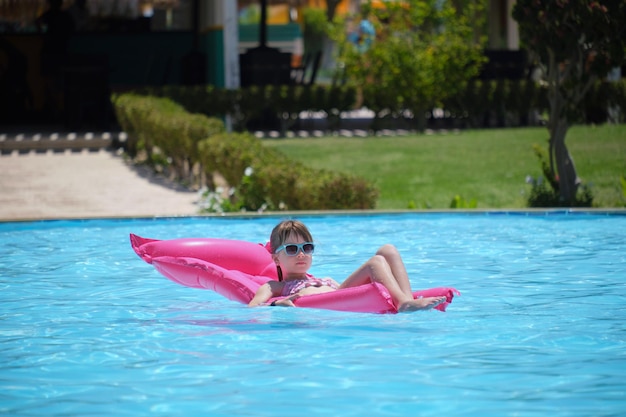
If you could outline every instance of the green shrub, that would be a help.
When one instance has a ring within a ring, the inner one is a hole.
[[[281,130],[284,136],[287,129],[291,128],[301,112],[312,111],[322,111],[326,113],[332,129],[338,126],[340,112],[364,105],[381,117],[399,117],[406,109],[406,103],[399,101],[392,91],[375,84],[365,84],[358,99],[355,87],[322,85],[254,86],[233,90],[209,86],[176,86],[148,87],[137,90],[137,94],[147,94],[158,97],[171,99],[189,112],[222,119],[229,114],[236,131],[245,131],[249,121],[265,117],[269,115],[281,123]],[[533,113],[544,114],[550,108],[545,86],[530,80],[482,80],[472,79],[457,93],[446,98],[423,103],[426,110],[435,103],[442,102],[444,109],[462,125],[470,128],[486,126],[490,120],[489,116],[495,116],[500,125],[527,125],[531,123],[530,117]],[[579,118],[580,122],[602,122],[606,118],[608,106],[612,108],[611,118],[618,123],[626,120],[626,80],[615,82],[598,82],[591,91]],[[127,124],[123,116],[116,111],[120,124]],[[123,99],[119,106],[126,106]]]
[[[459,195],[455,195],[450,204],[450,208],[453,209],[460,209],[477,208],[477,203],[476,199],[472,199],[468,201]]]
[[[531,184],[531,190],[527,201],[528,207],[537,208],[564,207],[593,207],[593,194],[591,188],[585,184],[581,185],[573,202],[565,202],[560,199],[560,194],[549,187],[546,184],[541,178],[535,179],[531,178],[527,179],[527,183]]]
[[[134,157],[141,150],[145,151],[147,161],[162,164],[169,160],[170,168],[177,179],[188,180],[195,166],[199,166],[203,175],[210,179],[218,172],[233,190],[225,200],[213,191],[205,194],[206,199],[213,199],[207,206],[214,211],[216,204],[225,211],[241,210],[320,209],[341,209],[374,208],[378,192],[373,186],[362,179],[349,177],[343,174],[320,172],[289,160],[277,151],[264,147],[259,139],[247,133],[226,133],[221,120],[187,112],[171,99],[125,94],[114,98],[115,109],[122,129],[127,132]],[[251,94],[270,93],[270,89],[250,89]],[[282,88],[273,91],[287,91]]]
[[[593,194],[591,188],[585,184],[581,184],[573,202],[565,202],[561,200],[559,190],[559,183],[558,176],[551,170],[547,151],[536,143],[533,147],[533,151],[541,164],[542,176],[536,179],[531,176],[527,176],[526,182],[531,185],[531,190],[526,204],[530,207],[544,208],[547,207],[592,207],[593,203]]]
[[[139,151],[145,151],[145,158],[148,163],[152,163],[156,161],[168,163],[173,178],[183,181],[194,182],[202,182],[202,179],[194,177],[194,167],[199,163],[197,145],[200,140],[224,131],[224,126],[221,120],[187,112],[182,106],[167,98],[161,98],[131,94],[124,94],[114,97],[113,101],[117,117],[121,127],[128,134],[127,151],[130,156],[134,158],[138,156]]]
[[[231,116],[236,131],[245,131],[249,122],[270,115],[280,121],[282,134],[286,135],[286,130],[292,127],[301,112],[308,111],[323,111],[336,123],[339,119],[340,112],[353,109],[356,101],[356,89],[348,86],[296,85],[270,86],[252,86],[236,90],[231,90],[216,88],[212,86],[200,87],[171,86],[159,87],[150,87],[137,90],[137,94],[149,94],[157,97],[166,98],[181,104],[188,112],[200,113],[210,117],[220,117]]]
[[[255,211],[274,210],[316,210],[339,209],[373,209],[379,192],[373,185],[363,179],[327,171],[316,170],[290,160],[283,154],[277,151],[263,146],[260,140],[247,133],[225,133],[207,138],[198,145],[199,155],[207,174],[218,171],[232,189],[226,209]]]

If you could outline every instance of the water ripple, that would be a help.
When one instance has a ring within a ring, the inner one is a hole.
[[[435,312],[395,315],[373,315],[301,309],[249,309],[210,292],[180,287],[166,280],[135,256],[128,244],[128,232],[161,239],[195,236],[213,236],[263,242],[277,219],[181,219],[0,224],[0,296],[1,414],[20,416],[64,416],[109,415],[132,416],[149,414],[233,416],[318,415],[440,416],[443,412],[458,416],[545,416],[618,416],[625,408],[623,369],[626,364],[626,258],[626,216],[551,215],[547,216],[448,215],[326,216],[305,218],[318,243],[312,272],[341,280],[384,243],[393,242],[404,256],[413,287],[454,286],[462,292],[445,314]]]

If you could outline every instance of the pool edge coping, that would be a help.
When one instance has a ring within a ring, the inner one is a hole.
[[[390,215],[417,214],[425,215],[448,214],[479,215],[586,215],[626,215],[626,208],[536,208],[532,209],[451,209],[375,210],[314,210],[292,211],[244,212],[220,213],[201,213],[194,215],[171,215],[93,216],[76,217],[72,216],[44,217],[30,217],[11,219],[0,219],[0,224],[15,223],[30,223],[64,221],[87,221],[110,220],[150,220],[224,218],[277,218],[340,216],[367,216]]]

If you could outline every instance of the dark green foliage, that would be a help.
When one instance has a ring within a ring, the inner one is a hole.
[[[531,186],[531,191],[527,201],[529,207],[541,208],[552,207],[592,207],[593,203],[593,194],[590,187],[586,185],[581,185],[573,201],[564,201],[560,195],[559,190],[559,178],[553,175],[549,163],[548,155],[546,150],[540,146],[535,144],[532,149],[539,160],[542,169],[543,177],[536,179],[528,177],[527,181]]]
[[[332,122],[331,129],[338,127],[340,112],[355,108],[357,100],[356,89],[348,86],[284,86],[250,87],[238,90],[229,90],[206,86],[201,87],[171,86],[141,89],[140,93],[169,98],[192,113],[200,113],[210,117],[223,118],[228,114],[232,117],[235,130],[244,132],[248,122],[261,116],[264,110],[273,115],[282,123],[282,134],[294,126],[301,112],[312,111],[323,111]],[[456,94],[441,101],[444,109],[464,127],[486,127],[490,115],[496,115],[501,123],[506,114],[506,126],[524,126],[536,124],[530,116],[545,113],[548,108],[547,89],[538,83],[527,80],[486,81],[472,80]],[[597,116],[591,121],[591,115],[597,115],[599,111],[606,116],[606,110],[610,105],[617,110],[616,121],[626,121],[626,81],[615,82],[600,81],[594,85],[577,119],[579,123],[591,122],[598,123]],[[382,114],[397,115],[402,110],[395,107],[395,98],[390,96],[388,90],[372,87],[372,92],[367,94],[367,104]]]
[[[534,208],[570,207],[592,207],[593,203],[593,194],[589,186],[582,185],[579,189],[575,199],[571,202],[563,201],[558,192],[556,192],[550,187],[546,186],[546,183],[541,181],[533,181],[531,191],[528,200],[528,206]]]
[[[214,174],[218,173],[234,191],[222,206],[222,210],[280,210],[373,209],[379,192],[372,184],[363,179],[339,173],[311,169],[299,163],[290,160],[280,152],[264,146],[259,139],[247,133],[227,133],[222,122],[218,119],[190,113],[170,99],[132,94],[124,94],[114,97],[113,102],[120,125],[129,136],[129,143],[134,155],[144,150],[148,161],[171,161],[172,171],[179,180],[188,180],[191,174],[199,169],[206,177],[205,181],[212,183]],[[280,101],[287,98],[290,88],[278,87],[274,89],[256,89],[253,94],[263,97],[288,111],[289,103]]]
[[[607,106],[609,100],[607,84],[599,84],[600,89],[596,89],[600,80],[606,79],[612,69],[623,66],[626,60],[626,2],[622,0],[517,0],[512,11],[513,18],[518,21],[521,41],[541,70],[549,101],[549,116],[546,127],[550,133],[549,148],[550,168],[553,176],[559,176],[560,202],[577,201],[580,182],[575,165],[565,142],[568,129],[580,119],[582,110],[587,123],[601,123],[606,121],[615,108]],[[602,106],[589,106],[589,102],[600,102]],[[615,119],[617,115],[611,114],[611,119]]]

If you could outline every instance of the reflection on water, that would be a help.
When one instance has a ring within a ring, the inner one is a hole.
[[[295,409],[304,415],[433,415],[618,416],[626,406],[623,370],[626,363],[626,293],[623,278],[626,274],[626,216],[556,215],[548,216],[432,215],[328,216],[304,218],[318,243],[312,273],[342,279],[384,243],[393,242],[404,255],[414,289],[451,285],[462,292],[445,313],[434,311],[394,315],[377,315],[305,309],[250,308],[227,300],[212,292],[181,287],[165,279],[135,255],[128,242],[129,233],[160,239],[206,236],[264,242],[278,218],[244,219],[183,219],[13,223],[0,224],[0,300],[2,304],[0,327],[2,413],[7,415],[84,416],[110,413],[113,404],[118,415],[293,415]]]

